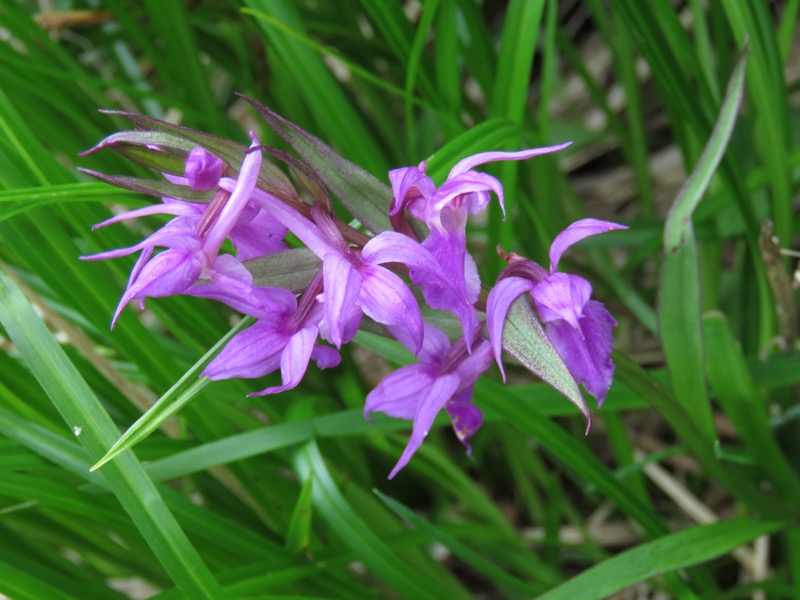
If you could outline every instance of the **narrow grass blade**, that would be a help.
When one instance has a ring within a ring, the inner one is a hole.
[[[222,349],[234,335],[253,322],[252,318],[246,317],[241,321],[213,347],[190,369],[143,415],[120,437],[102,458],[90,470],[95,471],[144,439],[151,433],[157,429],[170,417],[176,413],[199,393],[210,381],[206,378],[196,379],[205,367]]]
[[[800,506],[800,478],[781,450],[769,423],[767,410],[746,367],[746,363],[723,315],[717,311],[704,316],[703,325],[707,356],[707,365],[710,384],[725,413],[731,420],[742,439],[747,445],[750,454],[765,472],[771,476],[772,484],[796,504]]]
[[[759,536],[777,531],[785,526],[784,522],[768,521],[746,518],[741,518],[693,528],[670,535],[619,554],[580,574],[542,596],[537,600],[571,600],[578,598],[589,600],[606,598],[625,588],[658,575],[705,562],[727,553]]]
[[[391,548],[373,532],[363,520],[353,509],[338,489],[314,441],[310,441],[301,448],[295,456],[295,468],[300,478],[304,481],[313,473],[315,480],[312,493],[315,509],[327,523],[331,530],[341,543],[353,550],[374,574],[379,577],[405,597],[425,599],[433,599],[442,597],[434,587],[429,587],[406,568]]]
[[[313,513],[312,496],[314,481],[314,477],[313,472],[311,472],[302,487],[290,519],[286,535],[285,548],[289,553],[296,554],[307,551],[310,542],[311,534],[311,526]]]
[[[32,372],[61,414],[68,428],[80,427],[78,439],[91,460],[99,458],[112,443],[116,436],[116,427],[79,374],[13,281],[4,271],[0,271],[0,321]],[[165,568],[185,595],[193,598],[214,600],[226,597],[218,583],[160,498],[154,486],[133,456],[129,456],[108,468],[104,474],[109,485]]]
[[[450,550],[456,556],[494,581],[497,585],[521,594],[530,595],[535,593],[536,588],[508,574],[479,553],[471,549],[466,545],[439,529],[407,507],[396,500],[374,489],[375,494],[396,514],[417,529],[427,534]]]
[[[715,128],[698,163],[679,193],[667,217],[664,232],[665,258],[660,293],[659,321],[664,349],[676,397],[710,443],[715,436],[710,407],[705,388],[700,311],[701,307],[698,253],[692,222],[692,214],[705,193],[722,158],[733,131],[743,96],[746,54],[740,60],[730,80]]]

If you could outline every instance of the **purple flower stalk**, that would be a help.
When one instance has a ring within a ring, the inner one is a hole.
[[[612,336],[611,331],[617,323],[601,303],[590,299],[592,291],[591,284],[580,276],[557,272],[557,267],[562,254],[573,244],[587,237],[627,227],[613,223],[592,219],[585,219],[572,224],[555,238],[549,251],[550,271],[545,270],[533,261],[512,256],[510,265],[500,276],[488,299],[487,308],[487,326],[494,356],[505,378],[501,360],[502,340],[505,317],[512,303],[522,294],[529,291],[539,317],[545,324],[545,332],[575,380],[581,383],[602,404],[610,387],[614,369],[611,359]]]
[[[444,408],[450,416],[456,436],[466,446],[468,455],[471,455],[470,439],[481,426],[483,419],[480,409],[472,403],[474,384],[492,363],[491,346],[480,338],[473,342],[471,354],[467,352],[467,345],[463,337],[451,345],[445,333],[426,323],[423,347],[418,354],[419,363],[403,367],[385,377],[381,382],[367,397],[364,412],[367,419],[372,412],[382,412],[392,417],[413,420],[413,431],[405,450],[389,475],[390,480],[408,463],[429,432],[438,413]]]

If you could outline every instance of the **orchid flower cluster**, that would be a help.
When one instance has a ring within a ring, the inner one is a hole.
[[[275,394],[299,385],[311,360],[321,369],[338,366],[341,346],[351,341],[367,317],[406,347],[419,361],[388,374],[366,398],[365,418],[375,411],[413,422],[412,436],[389,478],[405,466],[422,443],[442,408],[449,415],[456,435],[470,454],[470,439],[483,423],[482,411],[472,402],[474,384],[495,360],[502,370],[501,355],[506,314],[518,297],[527,294],[544,326],[544,332],[571,376],[603,403],[614,371],[610,355],[614,320],[601,303],[591,300],[592,285],[583,278],[557,271],[559,260],[568,247],[586,237],[625,227],[591,218],[574,223],[556,237],[550,251],[550,270],[514,254],[502,254],[509,264],[481,303],[481,284],[476,264],[467,248],[467,216],[485,211],[493,193],[502,208],[504,188],[496,178],[473,169],[489,162],[527,159],[561,150],[569,144],[512,152],[487,152],[468,157],[454,166],[441,187],[425,174],[425,164],[390,171],[391,199],[385,206],[391,228],[370,234],[337,218],[325,187],[333,187],[345,206],[353,206],[334,182],[367,175],[315,138],[251,100],[276,131],[297,147],[302,159],[262,145],[252,132],[249,148],[234,149],[211,136],[138,115],[126,115],[142,132],[114,134],[88,153],[107,147],[155,168],[159,164],[168,185],[144,186],[129,179],[87,172],[113,184],[161,196],[162,203],[126,212],[95,225],[101,227],[158,213],[172,216],[170,221],[136,245],[82,258],[95,261],[139,253],[112,321],[112,329],[125,306],[136,300],[142,309],[146,298],[182,294],[216,300],[255,319],[255,324],[236,334],[201,374],[212,379],[257,378],[280,370],[281,383],[250,395]],[[290,253],[284,237],[290,232],[316,257],[316,272],[299,290],[264,285],[252,273],[261,260]],[[423,318],[420,305],[409,284],[418,287],[428,307],[453,314],[460,326],[460,336],[454,341]],[[286,163],[303,193],[274,164],[264,159],[265,153]],[[480,317],[477,306],[486,307],[485,321]]]

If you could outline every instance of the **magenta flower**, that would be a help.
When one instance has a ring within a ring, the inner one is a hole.
[[[468,157],[454,166],[443,185],[437,189],[431,179],[424,174],[425,162],[418,167],[408,167],[390,171],[389,176],[393,190],[393,200],[390,213],[396,229],[406,230],[403,211],[407,209],[410,214],[428,226],[430,235],[421,243],[438,261],[438,269],[434,271],[416,268],[411,270],[412,282],[422,286],[426,302],[433,308],[452,312],[460,319],[465,339],[471,340],[477,327],[477,313],[473,305],[477,301],[480,288],[480,280],[475,262],[466,247],[466,226],[468,215],[482,212],[488,205],[491,192],[495,192],[502,208],[504,204],[502,185],[497,179],[489,175],[471,170],[476,166],[491,162],[510,160],[522,160],[561,150],[570,144],[559,145],[516,152],[487,152]],[[447,287],[440,285],[440,272],[446,273],[451,282]]]
[[[208,279],[220,286],[245,294],[252,285],[252,276],[240,261],[281,250],[285,247],[282,240],[286,230],[266,213],[250,202],[261,166],[261,152],[251,151],[244,159],[239,177],[231,182],[230,191],[220,189],[210,204],[198,204],[165,197],[162,204],[123,213],[95,226],[102,227],[125,220],[156,214],[169,214],[177,217],[137,245],[82,258],[89,260],[114,258],[141,251],[112,321],[112,329],[122,310],[131,300],[138,299],[142,307],[146,297],[160,297],[182,293],[200,279]],[[221,183],[222,160],[197,147],[188,155],[186,163],[186,178],[167,176],[172,182],[198,189],[212,189]],[[228,254],[218,255],[224,240],[229,238],[237,249],[237,257]],[[168,248],[151,259],[156,247]]]
[[[502,372],[501,353],[505,317],[512,303],[523,293],[530,292],[536,310],[545,327],[546,334],[576,381],[580,382],[602,404],[610,387],[614,369],[611,359],[612,329],[617,323],[601,303],[590,299],[592,291],[591,284],[581,277],[558,272],[557,267],[561,256],[571,245],[587,237],[609,231],[628,228],[621,225],[593,219],[585,219],[572,224],[555,238],[550,249],[550,271],[527,259],[512,256],[510,266],[503,272],[489,295],[487,309],[487,326],[494,356]]]
[[[280,369],[283,383],[249,395],[253,396],[278,393],[296,387],[304,376],[310,361],[314,360],[321,369],[338,366],[341,357],[335,349],[318,343],[319,324],[323,316],[322,306],[315,299],[321,285],[321,278],[316,277],[298,304],[296,297],[290,291],[279,288],[253,287],[247,295],[236,294],[214,285],[193,286],[187,293],[195,296],[210,298],[223,302],[244,313],[258,318],[256,323],[235,335],[201,374],[214,380],[234,378],[258,378]]]
[[[400,233],[388,231],[375,236],[360,251],[348,244],[328,213],[318,205],[311,208],[315,223],[309,220],[267,192],[257,189],[253,195],[256,200],[291,231],[313,252],[322,259],[324,280],[325,331],[332,343],[338,347],[352,339],[363,314],[384,325],[405,330],[413,343],[414,353],[422,347],[423,325],[418,303],[404,281],[399,276],[381,265],[389,263],[398,263],[414,268],[433,270],[437,268],[436,260],[419,243]]]
[[[483,421],[481,410],[472,403],[474,383],[490,367],[492,360],[490,344],[479,338],[473,345],[471,355],[467,351],[467,345],[462,337],[452,347],[445,334],[433,326],[426,324],[423,346],[418,355],[420,363],[403,367],[385,377],[381,382],[367,397],[364,412],[367,419],[372,412],[381,412],[393,417],[414,421],[412,434],[401,457],[389,475],[390,480],[408,463],[427,435],[438,413],[444,408],[450,416],[454,430],[459,440],[466,446],[468,455],[471,455],[470,439],[481,426]],[[400,342],[406,342],[402,335],[397,335]]]

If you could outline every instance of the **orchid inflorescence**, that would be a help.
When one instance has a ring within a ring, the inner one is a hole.
[[[314,137],[250,100],[265,120],[297,150],[301,157],[263,146],[253,132],[249,148],[143,116],[124,114],[140,131],[113,134],[89,152],[108,147],[160,171],[167,181],[149,185],[141,180],[87,172],[113,184],[160,196],[163,203],[117,215],[97,227],[159,213],[173,216],[169,222],[135,246],[83,257],[88,260],[108,259],[140,252],[112,321],[113,327],[127,303],[178,294],[214,299],[256,319],[254,324],[235,335],[201,373],[211,379],[256,378],[280,370],[282,383],[251,395],[275,394],[298,386],[312,360],[322,369],[338,366],[341,346],[353,340],[365,317],[416,355],[418,362],[389,373],[366,398],[365,417],[375,412],[413,421],[413,433],[390,478],[407,464],[424,439],[442,408],[450,416],[456,435],[470,452],[469,440],[482,425],[482,411],[472,403],[473,385],[495,360],[500,367],[506,314],[517,298],[527,293],[544,327],[533,332],[556,351],[566,372],[603,403],[614,371],[611,359],[612,328],[616,323],[601,303],[591,300],[592,286],[583,278],[556,270],[561,256],[569,246],[589,236],[625,227],[589,218],[572,224],[554,239],[550,252],[550,270],[517,255],[500,253],[509,264],[482,303],[478,267],[467,249],[466,227],[468,215],[485,211],[493,193],[503,208],[503,189],[498,179],[473,169],[489,162],[526,159],[563,150],[567,144],[514,152],[487,152],[468,157],[454,166],[440,187],[425,172],[425,164],[390,171],[391,199],[386,198],[384,216],[379,213],[381,185]],[[263,284],[260,268],[274,258],[298,256],[283,240],[289,231],[305,246],[304,272],[308,272],[309,252],[316,256],[312,273],[295,290]],[[408,281],[419,287],[428,307],[452,313],[460,325],[460,336],[452,342],[443,331],[425,321]],[[328,189],[350,210],[361,228],[342,222],[333,211]],[[265,153],[286,163],[295,180],[264,158]],[[227,240],[236,252],[221,253]],[[477,306],[487,307],[482,321]]]

